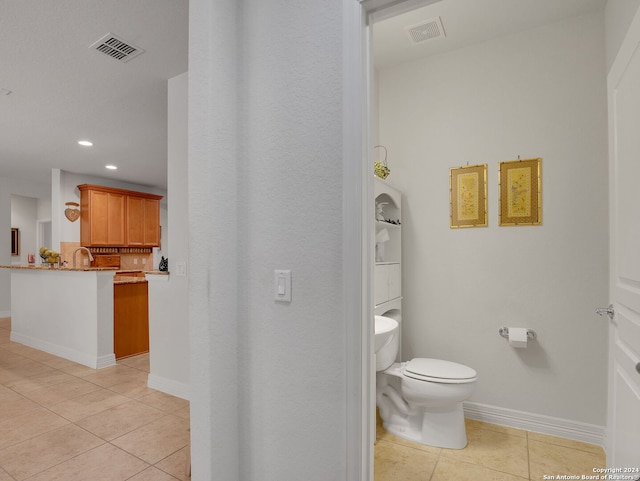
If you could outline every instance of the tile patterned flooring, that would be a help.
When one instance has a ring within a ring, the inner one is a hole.
[[[189,402],[146,387],[149,364],[148,354],[120,360],[115,366],[95,370],[10,341],[10,318],[2,318],[0,322],[0,481],[174,481],[191,479],[185,475],[189,421]],[[409,442],[389,434],[379,424],[375,449],[375,481],[507,481],[542,480],[544,475],[591,475],[593,467],[605,467],[605,457],[602,448],[593,445],[475,421],[467,420],[468,446],[462,450],[440,449]]]
[[[455,450],[425,446],[399,438],[385,431],[378,417],[374,471],[376,481],[506,481],[543,480],[545,476],[572,475],[594,475],[593,468],[604,468],[606,463],[604,451],[600,446],[467,419],[466,424],[468,443],[463,450]]]
[[[190,479],[185,473],[189,427],[189,402],[146,387],[149,368],[149,355],[142,355],[120,360],[115,366],[95,370],[10,341],[10,318],[1,318],[0,323],[0,481],[173,481]]]

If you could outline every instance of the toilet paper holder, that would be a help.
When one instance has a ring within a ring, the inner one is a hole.
[[[507,327],[501,327],[498,332],[501,337],[508,339],[509,337],[509,328]],[[537,335],[535,331],[531,329],[527,329],[527,340],[535,340],[537,339]]]

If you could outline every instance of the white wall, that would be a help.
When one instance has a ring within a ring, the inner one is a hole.
[[[150,339],[150,365],[149,386],[189,400],[189,369],[190,363],[188,285],[188,212],[187,179],[187,114],[188,76],[186,73],[168,80],[168,195],[171,199],[168,209],[168,217],[170,228],[165,236],[171,246],[169,258],[169,276],[148,275],[149,283]],[[186,268],[183,276],[178,266],[181,262]]]
[[[24,265],[28,264],[28,254],[32,253],[37,255],[36,223],[38,210],[38,198],[11,195],[11,226],[19,229],[19,241],[20,243],[19,256],[12,256],[12,264],[19,265]]]
[[[606,56],[607,70],[611,67],[620,46],[635,14],[640,6],[640,0],[607,0],[605,11],[606,41]]]
[[[11,259],[10,238],[9,234],[11,226],[11,195],[21,195],[26,197],[43,198],[50,197],[50,187],[45,184],[23,180],[0,177],[0,228],[7,235],[0,235],[0,265],[11,265]],[[10,316],[10,269],[0,269],[0,317],[6,317]]]
[[[479,378],[473,402],[603,426],[606,418],[607,323],[593,313],[595,307],[608,305],[607,133],[604,34],[604,14],[593,14],[494,40],[380,72],[380,142],[389,148],[391,174],[388,181],[403,191],[403,352],[405,357],[437,357],[467,364],[478,370]],[[498,161],[543,157],[543,226],[498,227]],[[488,163],[489,227],[470,229],[449,229],[449,168],[461,166]],[[497,333],[501,325],[534,328],[539,338],[525,350],[515,350]]]
[[[201,263],[191,263],[192,434],[194,479],[346,480],[346,351],[342,291],[342,2],[252,0],[211,2],[196,0],[190,3],[189,160],[190,256]],[[273,269],[292,269],[293,297],[291,305],[274,302]]]
[[[37,220],[44,221],[51,219],[51,197],[43,198],[38,199],[37,206]]]

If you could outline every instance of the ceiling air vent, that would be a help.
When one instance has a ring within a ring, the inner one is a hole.
[[[445,36],[445,33],[440,16],[432,19],[426,20],[417,25],[411,26],[406,28],[407,32],[414,43],[420,43],[432,39]]]
[[[145,52],[144,50],[131,44],[112,34],[109,33],[91,45],[89,48],[94,49],[122,62],[126,62]]]

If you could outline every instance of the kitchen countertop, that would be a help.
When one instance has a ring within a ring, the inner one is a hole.
[[[60,271],[117,271],[117,268],[109,267],[104,267],[100,268],[96,267],[68,268],[70,267],[52,267],[40,265],[12,265],[10,266],[0,266],[0,268],[33,270]]]
[[[122,276],[120,275],[115,278],[114,279],[114,285],[129,284],[143,283],[147,283],[148,282],[146,278],[144,277],[126,276]]]
[[[38,270],[53,271],[113,271],[120,274],[143,272],[143,274],[160,275],[168,275],[169,271],[162,271],[154,270],[148,271],[142,270],[124,270],[113,267],[83,267],[79,268],[61,267],[52,267],[40,265],[0,265],[0,268],[13,269]]]

